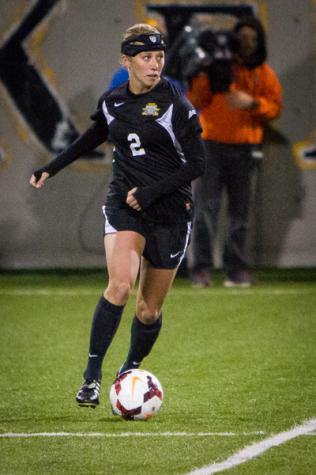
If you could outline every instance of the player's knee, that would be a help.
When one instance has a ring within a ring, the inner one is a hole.
[[[105,293],[108,296],[112,302],[116,302],[119,304],[125,304],[127,301],[132,290],[132,286],[131,282],[123,280],[119,280],[115,279],[110,281]]]
[[[145,324],[149,325],[154,323],[159,317],[161,312],[157,305],[150,305],[148,304],[144,301],[140,301],[137,305],[136,313],[138,318]]]

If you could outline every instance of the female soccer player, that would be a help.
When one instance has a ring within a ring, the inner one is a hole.
[[[104,357],[118,327],[123,310],[140,271],[136,305],[136,313],[132,323],[130,348],[126,359],[119,372],[138,367],[151,350],[159,334],[162,322],[162,306],[189,243],[192,217],[191,181],[203,173],[204,167],[204,150],[200,135],[201,129],[194,107],[167,80],[161,77],[165,56],[165,42],[157,29],[145,24],[136,24],[125,32],[121,47],[122,63],[129,71],[129,80],[120,86],[103,94],[99,101],[97,111],[92,115],[93,125],[72,144],[47,165],[33,173],[29,183],[36,188],[41,188],[47,179],[81,156],[93,150],[109,137],[114,145],[113,160],[113,174],[103,211],[105,220],[104,235],[106,262],[109,278],[107,287],[98,303],[93,317],[87,366],[84,372],[84,383],[75,397],[79,405],[94,407],[99,403],[99,393],[102,375],[102,365]]]

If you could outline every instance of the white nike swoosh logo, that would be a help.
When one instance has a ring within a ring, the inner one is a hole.
[[[99,356],[95,354],[90,354],[89,352],[89,357],[91,358],[95,358]]]
[[[118,107],[124,104],[124,102],[120,102],[120,103],[115,102],[114,105],[114,107]]]
[[[179,255],[182,251],[178,251],[177,253],[173,254],[171,252],[170,257],[173,258]]]
[[[189,120],[192,116],[196,115],[196,111],[194,110],[190,110],[188,116]]]

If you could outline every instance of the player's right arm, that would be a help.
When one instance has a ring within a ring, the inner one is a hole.
[[[37,188],[41,188],[44,184],[47,179],[50,176],[49,173],[45,172],[39,172],[40,174],[40,178],[37,178],[38,174],[37,176],[38,171],[35,171],[32,175],[29,182],[33,187]]]
[[[34,171],[30,179],[30,184],[36,188],[41,188],[45,183],[48,178],[53,176],[62,169],[77,159],[88,154],[106,140],[108,135],[108,128],[100,110],[98,110],[91,118],[95,121],[91,127],[90,127],[71,144],[68,148],[63,151],[56,157],[43,167]]]

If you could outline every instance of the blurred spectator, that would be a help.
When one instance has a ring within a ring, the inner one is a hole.
[[[246,245],[252,186],[252,176],[263,157],[262,143],[265,124],[279,115],[281,108],[281,86],[275,73],[266,62],[266,43],[264,30],[258,19],[250,17],[237,22],[234,30],[238,46],[232,60],[232,83],[223,93],[219,88],[214,91],[212,73],[198,72],[190,81],[190,88],[187,94],[193,105],[199,109],[207,157],[205,174],[194,182],[194,194],[196,211],[192,242],[192,259],[191,272],[193,285],[206,287],[212,284],[213,256],[213,245],[218,226],[218,220],[224,189],[227,196],[227,231],[222,258],[223,269],[226,275],[224,287],[240,286],[245,287],[255,284],[255,278],[251,275],[246,256]],[[220,86],[220,80],[214,83]]]
[[[117,87],[128,80],[129,78],[127,69],[124,67],[122,66],[118,68],[113,75],[108,86],[108,89],[111,90]]]

